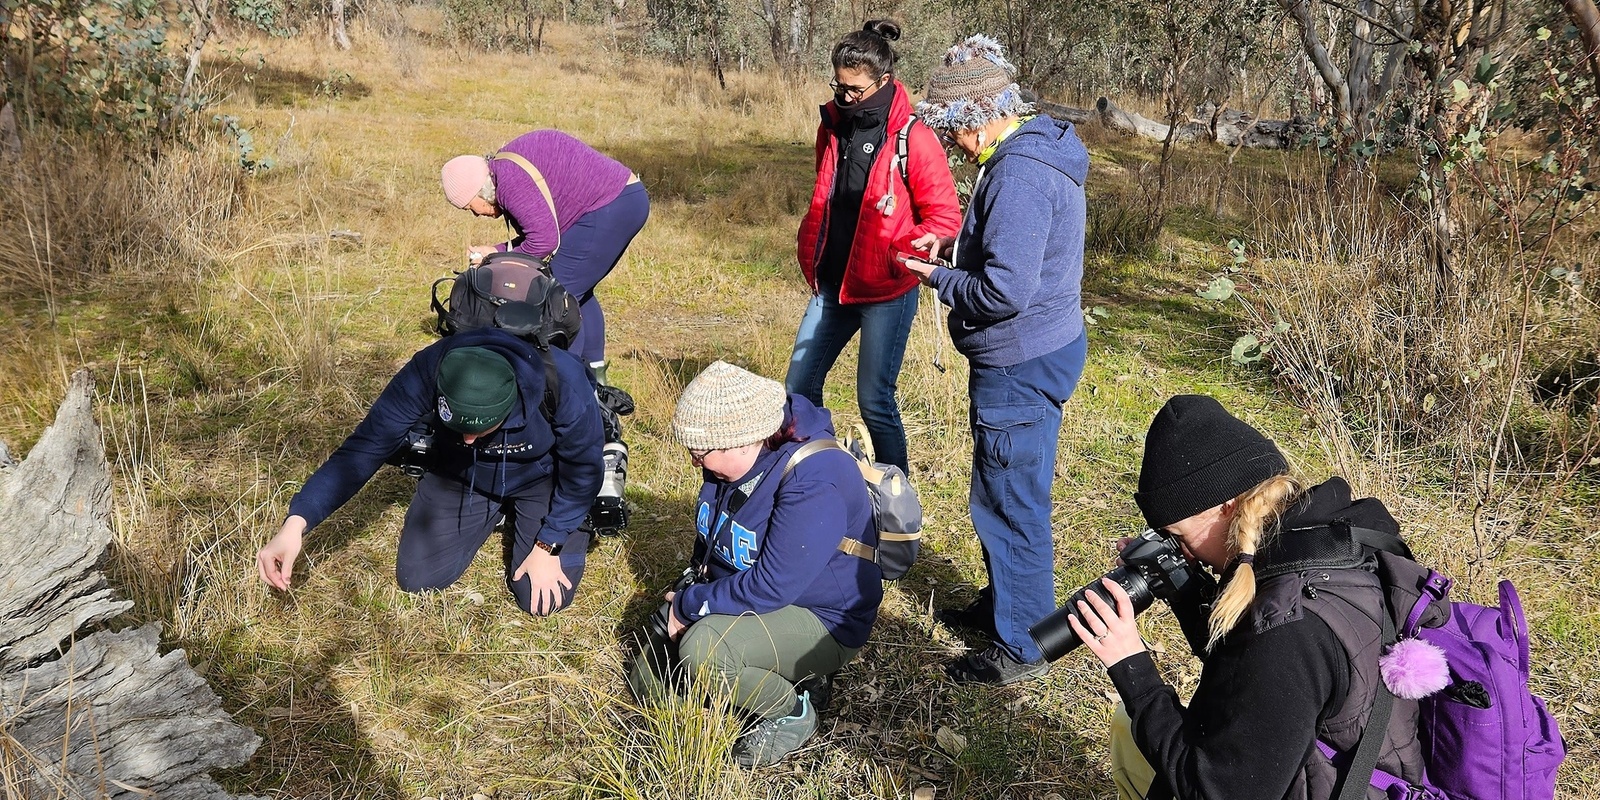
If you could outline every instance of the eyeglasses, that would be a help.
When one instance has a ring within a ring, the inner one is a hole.
[[[866,86],[854,86],[843,84],[836,80],[829,81],[829,87],[836,94],[851,100],[858,100],[881,84],[889,76],[885,74]]]
[[[691,458],[691,463],[698,467],[703,466],[704,459],[710,454],[718,451],[715,448],[711,449],[697,450],[692,448],[688,448],[688,452]]]

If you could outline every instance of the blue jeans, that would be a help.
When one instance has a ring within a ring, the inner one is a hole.
[[[910,330],[918,308],[918,289],[890,301],[867,304],[839,304],[837,287],[823,286],[808,305],[798,330],[786,380],[787,391],[804,396],[822,408],[825,378],[845,346],[859,329],[861,340],[856,386],[859,411],[872,442],[876,461],[895,465],[909,473],[906,439],[896,396],[898,379]]]
[[[398,586],[407,593],[439,590],[450,586],[465,572],[504,514],[507,528],[503,551],[506,584],[520,608],[533,614],[531,582],[527,575],[513,582],[512,576],[531,552],[550,505],[553,488],[551,481],[541,481],[518,496],[499,498],[483,494],[454,479],[429,472],[421,477],[405,518],[397,552],[396,573]],[[589,533],[580,530],[570,535],[559,555],[562,570],[573,586],[562,590],[558,608],[546,610],[549,615],[569,605],[583,577]]]
[[[579,217],[561,236],[560,246],[550,265],[553,276],[579,304],[581,319],[580,331],[567,349],[591,364],[604,360],[605,332],[604,315],[594,293],[597,284],[610,273],[649,217],[649,199],[642,183],[632,183],[612,202]]]
[[[1008,367],[971,367],[969,377],[971,429],[974,445],[970,502],[972,524],[981,542],[993,600],[995,625],[1001,646],[1015,659],[1031,663],[1043,657],[1028,632],[1028,627],[1055,610],[1051,496],[1063,405],[1074,391],[1086,360],[1086,336],[1051,353]]]

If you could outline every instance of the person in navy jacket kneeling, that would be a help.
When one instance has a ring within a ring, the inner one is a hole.
[[[598,404],[584,364],[566,350],[551,349],[559,385],[547,396],[545,363],[532,345],[503,331],[486,327],[445,338],[416,353],[387,386],[359,425],[291,500],[287,520],[257,556],[260,577],[274,588],[287,591],[305,533],[346,503],[407,440],[409,432],[429,422],[434,433],[426,467],[407,512],[395,559],[398,586],[408,592],[444,589],[460,578],[503,516],[512,542],[505,572],[508,587],[522,610],[544,617],[568,606],[584,571],[589,533],[579,531],[601,486],[603,433]]]

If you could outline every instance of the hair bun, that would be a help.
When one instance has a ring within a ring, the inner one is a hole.
[[[888,41],[897,41],[901,35],[901,29],[899,24],[889,19],[873,19],[865,22],[862,29],[864,31],[874,33]]]

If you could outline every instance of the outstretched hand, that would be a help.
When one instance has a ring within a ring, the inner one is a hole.
[[[264,582],[276,589],[286,591],[290,588],[293,566],[302,548],[304,531],[307,525],[306,519],[298,515],[291,515],[285,520],[278,533],[257,553],[258,572]]]
[[[1116,603],[1115,609],[1095,592],[1086,592],[1087,601],[1077,601],[1077,614],[1068,616],[1068,622],[1085,646],[1099,658],[1105,666],[1109,667],[1128,657],[1147,650],[1137,627],[1132,601],[1122,586],[1108,578],[1101,578],[1102,585]]]

